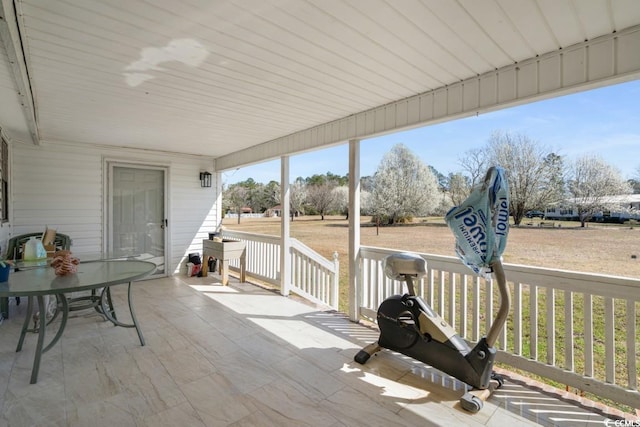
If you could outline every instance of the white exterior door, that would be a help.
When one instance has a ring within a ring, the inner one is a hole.
[[[109,219],[108,252],[117,257],[132,256],[141,259],[152,261],[158,266],[154,276],[166,276],[166,234],[168,222],[166,218],[166,170],[161,167],[156,167],[124,164],[120,163],[109,163]]]

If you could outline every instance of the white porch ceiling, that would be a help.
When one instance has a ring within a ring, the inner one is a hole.
[[[0,76],[0,94],[5,101],[0,109],[0,125],[8,136],[17,141],[41,143],[65,142],[148,149],[217,157],[237,155],[259,145],[421,94],[436,90],[569,47],[640,25],[640,0],[290,0],[152,0],[146,1],[94,0],[1,0],[7,28],[0,33],[5,49]],[[27,105],[25,117],[16,119],[15,107],[19,101]],[[18,61],[24,53],[23,68],[9,64],[13,49]],[[270,151],[251,156],[251,160],[271,157]]]

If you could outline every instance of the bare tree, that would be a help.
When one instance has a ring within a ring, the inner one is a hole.
[[[456,173],[454,174],[450,174],[448,181],[449,181],[449,196],[454,206],[458,206],[470,195],[471,187],[468,178],[461,173]]]
[[[237,223],[240,224],[242,208],[246,206],[248,201],[249,195],[249,191],[244,187],[240,185],[235,185],[230,187],[227,193],[227,198],[229,205],[237,214]]]
[[[432,212],[439,202],[438,192],[438,185],[432,172],[420,159],[403,145],[398,143],[383,157],[374,177],[374,187],[372,193],[373,207],[377,217],[384,216],[388,223],[392,224],[414,216],[422,215]]]
[[[502,166],[505,170],[510,190],[510,212],[513,217],[515,225],[519,225],[527,210],[541,208],[556,201],[553,191],[545,191],[549,186],[549,176],[556,176],[552,166],[557,166],[557,163],[546,161],[551,153],[539,143],[522,134],[514,134],[506,132],[494,132],[488,141],[486,158],[490,164]]]
[[[615,206],[608,201],[608,196],[611,196],[630,193],[631,189],[621,176],[620,171],[599,157],[595,156],[583,156],[575,161],[571,169],[569,184],[569,191],[573,198],[573,203],[577,209],[582,228],[598,211],[610,209]]]
[[[335,194],[333,191],[335,187],[335,184],[331,182],[326,181],[324,182],[311,185],[307,185],[307,203],[321,214],[321,220],[324,220],[325,215],[334,203],[335,198]]]
[[[459,163],[465,172],[467,172],[470,178],[470,188],[474,186],[482,181],[490,164],[489,163],[487,148],[478,148],[476,149],[472,149],[464,153],[462,157],[459,158]]]

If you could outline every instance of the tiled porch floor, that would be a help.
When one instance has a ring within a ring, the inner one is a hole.
[[[605,417],[509,381],[489,400],[478,414],[468,414],[459,407],[458,400],[463,391],[459,382],[441,378],[426,366],[385,350],[361,367],[352,358],[363,345],[378,338],[374,330],[348,321],[343,315],[322,310],[252,285],[233,282],[225,288],[219,284],[219,275],[206,278],[168,278],[139,282],[134,285],[134,305],[148,345],[141,347],[134,329],[116,328],[89,310],[69,320],[63,339],[49,352],[44,354],[38,384],[29,385],[36,335],[28,336],[22,353],[14,353],[26,305],[11,306],[11,317],[0,326],[0,426],[374,426],[459,425],[601,425]],[[113,288],[120,317],[124,318],[125,285]]]

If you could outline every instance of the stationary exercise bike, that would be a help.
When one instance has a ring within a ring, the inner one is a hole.
[[[503,384],[502,378],[492,372],[496,354],[495,343],[508,317],[510,303],[509,294],[500,256],[505,245],[508,226],[508,190],[500,168],[490,168],[484,182],[461,206],[453,209],[447,215],[447,221],[457,238],[456,251],[466,265],[473,269],[475,273],[490,278],[492,273],[498,285],[501,301],[496,317],[487,334],[472,348],[462,337],[415,292],[414,284],[427,274],[426,261],[418,255],[407,253],[393,254],[383,260],[384,273],[391,279],[407,282],[408,294],[390,296],[382,302],[377,312],[377,321],[380,332],[379,339],[358,352],[353,360],[363,365],[374,354],[384,348],[401,353],[418,360],[458,379],[474,388],[462,396],[461,405],[464,409],[474,413],[479,411],[492,392]]]

